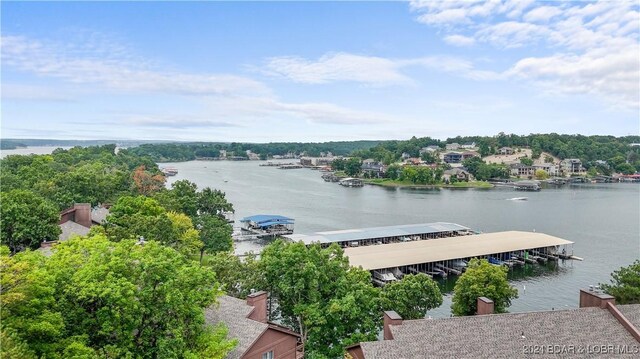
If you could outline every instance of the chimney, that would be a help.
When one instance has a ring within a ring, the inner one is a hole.
[[[603,293],[602,294],[598,288],[594,289],[591,285],[588,290],[580,289],[580,301],[579,306],[580,308],[587,307],[598,307],[602,309],[607,308],[607,303],[615,304],[615,299],[613,296]]]
[[[266,323],[267,321],[267,292],[263,291],[258,291],[247,296],[247,304],[250,306],[254,307],[254,308],[249,315],[248,318],[259,322]]]
[[[88,203],[78,203],[74,205],[75,212],[73,221],[85,227],[90,228],[92,224],[91,217],[91,205]]]
[[[383,318],[383,336],[384,340],[390,340],[394,339],[390,327],[392,325],[402,325],[403,319],[399,314],[394,311],[384,311]]]
[[[493,314],[494,312],[494,303],[491,299],[484,297],[478,297],[477,300],[477,315],[482,315]]]

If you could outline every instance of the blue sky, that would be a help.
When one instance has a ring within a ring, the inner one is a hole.
[[[28,138],[93,139],[140,139],[261,142],[378,139],[407,139],[414,135],[444,138],[459,135],[494,135],[498,133],[568,133],[624,135],[640,133],[640,7],[637,2],[540,2],[518,1],[298,2],[2,2],[2,137]]]

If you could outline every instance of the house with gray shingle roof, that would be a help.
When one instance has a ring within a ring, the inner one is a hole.
[[[436,319],[403,320],[394,311],[384,313],[384,341],[364,342],[352,346],[347,349],[354,359],[417,358],[512,358],[533,356],[543,358],[572,357],[619,357],[623,354],[640,354],[640,304],[615,306],[615,298],[608,295],[583,289],[580,294],[580,308],[576,309],[524,313],[484,314],[493,312],[493,302],[486,298],[478,298],[479,315],[472,316]]]
[[[62,229],[57,241],[42,242],[40,250],[46,255],[51,255],[51,249],[56,243],[68,240],[74,236],[86,236],[89,232],[91,226],[96,225],[100,225],[104,223],[109,213],[109,208],[101,206],[92,209],[90,203],[77,203],[72,207],[68,208],[60,213],[59,229]]]
[[[205,310],[205,320],[207,324],[212,325],[224,323],[228,329],[228,337],[237,339],[238,343],[234,350],[228,354],[227,359],[246,359],[250,358],[263,359],[272,359],[277,358],[292,359],[301,358],[304,354],[301,343],[300,336],[296,333],[284,327],[267,321],[267,293],[263,291],[248,295],[247,301],[224,295],[218,298],[218,302]]]

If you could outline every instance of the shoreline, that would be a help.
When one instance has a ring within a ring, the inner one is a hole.
[[[460,189],[476,188],[479,189],[490,189],[496,186],[492,184],[487,182],[480,182],[476,181],[472,182],[456,182],[461,184],[460,185],[444,184],[423,185],[417,184],[401,183],[394,181],[388,181],[372,182],[372,180],[363,179],[363,183],[370,185],[392,188],[413,189],[432,189],[437,188]]]

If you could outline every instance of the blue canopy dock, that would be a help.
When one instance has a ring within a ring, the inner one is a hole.
[[[241,230],[248,233],[250,235],[254,235],[258,238],[292,234],[294,229],[294,219],[279,215],[261,214],[242,218],[240,221],[241,223]]]

